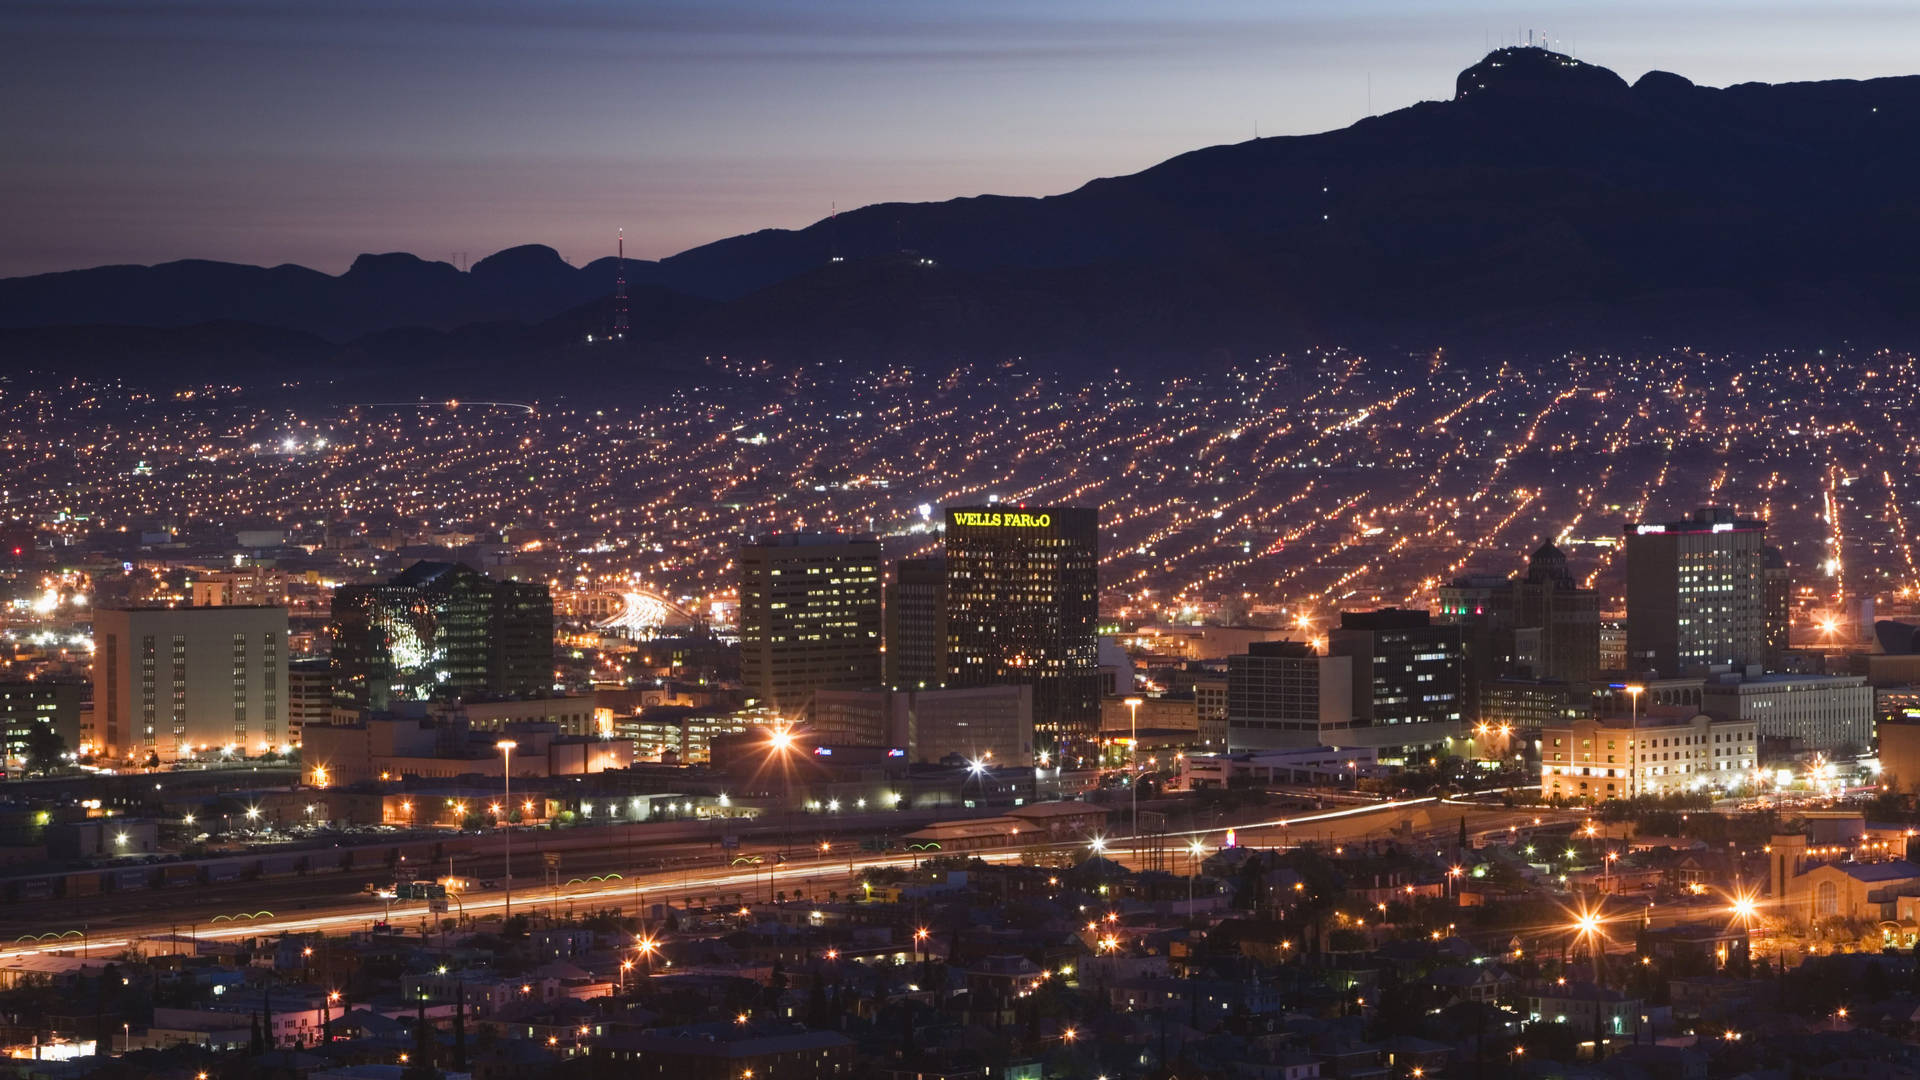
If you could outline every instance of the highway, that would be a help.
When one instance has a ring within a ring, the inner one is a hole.
[[[359,891],[374,878],[362,871],[173,890],[157,890],[59,902],[58,911],[39,909],[44,921],[30,924],[10,919],[0,959],[44,952],[114,954],[141,937],[177,933],[221,940],[320,931],[336,934],[366,929],[386,917],[396,929],[415,929],[431,918],[423,901],[385,903]],[[826,854],[798,848],[789,863],[773,865],[780,843],[751,844],[735,852],[715,852],[706,842],[569,852],[562,856],[557,888],[542,881],[544,862],[532,852],[515,854],[515,912],[619,909],[630,914],[637,903],[685,905],[690,898],[716,904],[768,899],[777,892],[820,899],[830,890],[846,894],[862,874],[877,868],[908,868],[923,855],[843,851],[839,842]],[[1231,828],[1241,846],[1271,847],[1313,842],[1337,844],[1389,838],[1408,817],[1426,816],[1414,835],[1438,843],[1451,842],[1464,815],[1475,838],[1502,838],[1512,829],[1580,820],[1579,813],[1443,802],[1428,798],[1253,820],[1168,834],[1169,865],[1177,871],[1186,868],[1180,850],[1194,839],[1215,850]],[[509,900],[503,887],[460,892],[449,915],[490,916],[504,912]],[[477,882],[505,878],[498,858],[469,858],[455,861],[453,874]],[[1124,834],[1103,842],[1104,856],[1124,864],[1138,863]],[[1016,861],[1031,844],[967,854],[995,862]],[[445,876],[447,867],[420,868],[420,879]],[[733,858],[762,857],[762,865],[734,866]],[[44,938],[82,930],[86,940]],[[1056,845],[1084,852],[1090,845],[1078,841]],[[636,871],[635,863],[666,865]]]

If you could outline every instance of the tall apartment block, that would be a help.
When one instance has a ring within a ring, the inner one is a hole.
[[[872,536],[784,534],[744,543],[738,552],[742,680],[749,693],[791,718],[807,711],[814,691],[823,688],[872,688],[883,681],[881,546]]]

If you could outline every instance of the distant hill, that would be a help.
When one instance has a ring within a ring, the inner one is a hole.
[[[652,263],[629,261],[635,347],[673,361],[729,350],[777,358],[942,359],[1015,353],[1085,364],[1246,353],[1310,341],[1521,344],[1548,348],[1715,341],[1731,345],[1913,340],[1920,329],[1920,270],[1910,255],[1920,237],[1920,77],[1708,88],[1656,71],[1630,85],[1613,73],[1543,49],[1496,50],[1458,76],[1453,100],[1424,103],[1318,135],[1264,139],[1194,151],[1146,170],[1047,198],[986,197],[866,207],[808,227],[735,236]],[[573,269],[546,247],[505,250],[463,272],[405,255],[364,256],[345,274],[200,262],[105,268],[0,281],[0,328],[109,323],[156,328],[241,321],[345,343],[410,327],[446,332],[476,321],[527,328],[495,339],[521,354],[558,347],[608,324],[612,259]]]

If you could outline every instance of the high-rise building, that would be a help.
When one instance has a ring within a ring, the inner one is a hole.
[[[309,725],[331,723],[333,704],[331,663],[326,657],[292,660],[287,666],[288,708],[287,740],[297,745],[301,742],[303,729]]]
[[[1427,611],[1390,608],[1376,611],[1342,613],[1340,626],[1329,634],[1329,654],[1352,658],[1353,697],[1356,719],[1367,726],[1433,725],[1432,731],[1416,740],[1425,744],[1458,732],[1463,720],[1462,680],[1463,648],[1459,627],[1433,623]]]
[[[1439,623],[1461,626],[1467,662],[1466,715],[1483,722],[1480,686],[1486,682],[1514,678],[1584,684],[1596,680],[1600,667],[1600,622],[1597,592],[1580,587],[1569,571],[1565,556],[1550,540],[1533,551],[1526,574],[1511,579],[1480,576],[1459,579],[1440,589]]]
[[[460,563],[418,562],[386,584],[348,585],[334,591],[330,625],[332,690],[337,706],[386,712],[394,702],[541,696],[553,686],[553,606],[547,585],[491,579]]]
[[[1193,679],[1199,743],[1207,752],[1219,752],[1227,749],[1228,720],[1228,680],[1222,675],[1206,675]]]
[[[739,550],[740,593],[741,677],[749,693],[788,717],[803,715],[815,690],[828,687],[876,687],[883,681],[881,546],[873,537],[788,533],[744,543]]]
[[[1629,524],[1625,527],[1628,605],[1628,667],[1674,675],[1763,664],[1766,655],[1767,631],[1764,560],[1764,521],[1739,518],[1723,508],[1706,507],[1695,511],[1689,519],[1659,524]]]
[[[900,559],[885,592],[885,683],[894,689],[924,689],[942,686],[947,676],[946,563],[945,558]]]
[[[1354,724],[1354,682],[1352,657],[1319,655],[1305,642],[1271,641],[1250,643],[1247,654],[1227,657],[1225,751],[1339,745]]]
[[[1791,571],[1782,551],[1776,546],[1768,545],[1763,548],[1763,558],[1765,629],[1765,664],[1770,671],[1783,667],[1789,648],[1791,589]]]
[[[68,753],[80,751],[80,715],[83,686],[74,682],[58,682],[46,679],[0,681],[0,758],[0,767],[11,767],[27,758],[36,733],[43,732],[58,736]]]
[[[288,617],[285,607],[209,607],[102,609],[95,612],[93,682],[95,753],[110,758],[175,760],[194,752],[232,747],[254,752],[286,742],[284,699]]]
[[[1013,683],[1033,686],[1035,738],[1042,748],[1062,750],[1062,744],[1095,738],[1100,723],[1098,657],[1098,512],[1092,508],[990,506],[946,510],[948,638],[948,685],[962,687]]]

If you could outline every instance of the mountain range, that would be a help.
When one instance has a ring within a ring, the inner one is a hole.
[[[1920,77],[1707,88],[1659,71],[1630,84],[1613,72],[1540,48],[1506,48],[1460,73],[1451,100],[1418,104],[1329,132],[1210,147],[1057,196],[873,205],[797,230],[767,230],[721,240],[655,262],[628,260],[633,333],[623,348],[670,367],[719,353],[788,361],[943,362],[1022,355],[1069,366],[1226,359],[1310,343],[1491,346],[1548,349],[1715,343],[1731,347],[1912,341],[1920,327],[1920,271],[1909,254],[1920,239]],[[295,365],[356,359],[378,367],[436,355],[466,366],[555,357],[610,326],[614,259],[572,268],[548,247],[523,246],[496,253],[464,271],[404,254],[362,255],[345,274],[198,261],[109,267],[0,280],[0,353],[27,364],[91,358],[106,364],[225,363],[279,354]]]

